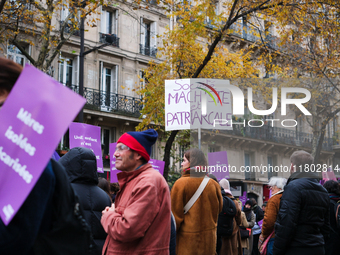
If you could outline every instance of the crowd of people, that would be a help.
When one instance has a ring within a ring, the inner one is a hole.
[[[206,176],[207,159],[200,149],[190,149],[184,153],[182,165],[182,175],[174,184],[171,190],[162,175],[149,164],[152,145],[156,142],[158,135],[154,129],[139,132],[126,132],[118,139],[115,153],[116,163],[118,183],[111,184],[103,178],[98,178],[96,157],[92,150],[79,147],[74,148],[58,160],[51,159],[32,191],[11,222],[6,227],[0,219],[0,254],[92,254],[96,255],[103,254],[112,255],[116,254],[181,255],[200,254],[205,255],[280,254],[337,254],[337,245],[340,241],[340,218],[339,214],[340,191],[339,183],[335,181],[328,181],[321,185],[316,174],[301,170],[304,166],[313,164],[313,157],[305,151],[295,151],[291,157],[291,175],[288,180],[277,177],[271,178],[268,184],[271,190],[271,196],[262,210],[253,197],[243,204],[233,196],[228,179],[217,180],[213,175]],[[22,70],[20,66],[9,60],[0,58],[0,107],[5,101]]]

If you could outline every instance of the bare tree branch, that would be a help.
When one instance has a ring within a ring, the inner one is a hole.
[[[34,66],[36,62],[29,54],[19,43],[16,39],[14,39],[10,41],[12,44],[16,46],[29,61],[30,61]]]

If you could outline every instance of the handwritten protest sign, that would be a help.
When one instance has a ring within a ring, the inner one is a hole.
[[[117,174],[122,171],[116,169],[115,166],[115,162],[116,160],[114,156],[115,149],[117,145],[117,143],[111,143],[110,146],[110,181],[111,183],[118,182]],[[150,159],[148,163],[150,163],[154,169],[158,171],[163,175],[165,162],[163,161],[158,160],[154,159]]]
[[[229,174],[228,163],[227,152],[225,151],[221,151],[217,152],[214,152],[208,153],[209,171],[209,173],[214,174],[218,180],[220,180],[224,178],[229,179]]]
[[[0,112],[0,118],[1,122],[0,129],[0,217],[7,226],[18,211],[25,200],[36,183],[51,157],[60,139],[67,129],[68,126],[85,103],[85,99],[76,94],[36,68],[26,65],[16,83]]]
[[[232,117],[231,100],[231,96],[230,91],[225,89],[225,85],[229,85],[231,83],[227,80],[209,79],[184,79],[180,80],[165,80],[165,125],[166,131],[174,130],[193,129],[201,128],[212,129],[232,129],[231,121]]]
[[[95,126],[87,124],[79,123],[71,123],[71,124],[69,128],[70,148],[78,147],[82,147],[91,149],[94,153],[96,157],[97,163],[97,171],[103,173],[103,166],[101,146],[101,137],[100,135],[101,129],[99,126]]]

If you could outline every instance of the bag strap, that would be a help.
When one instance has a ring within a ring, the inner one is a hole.
[[[184,207],[184,214],[186,214],[194,204],[200,196],[203,191],[205,188],[210,179],[209,177],[205,176],[202,181],[200,185],[194,194],[187,203]]]

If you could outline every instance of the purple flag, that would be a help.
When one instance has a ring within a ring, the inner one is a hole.
[[[111,183],[118,182],[117,175],[120,171],[115,168],[116,157],[115,159],[114,155],[115,151],[117,144],[118,143],[111,143],[109,148],[110,166],[110,181]]]
[[[96,157],[97,163],[97,171],[103,173],[103,166],[100,135],[101,129],[99,126],[95,126],[87,124],[79,123],[71,123],[70,127],[69,128],[70,148],[78,147],[82,147],[91,149],[94,153]]]
[[[67,129],[68,126],[85,103],[86,100],[70,90],[39,70],[31,66],[26,65],[16,83],[0,112],[0,186],[0,216],[6,226],[11,220],[20,208],[34,186],[48,162],[60,139]]]
[[[229,172],[228,165],[227,152],[225,151],[219,151],[221,152],[216,152],[208,153],[208,160],[210,169],[209,173],[214,174],[218,180],[220,180],[224,178],[229,179]]]
[[[163,161],[158,160],[154,159],[150,159],[148,163],[150,163],[154,169],[158,171],[163,175],[164,171],[165,162]]]

